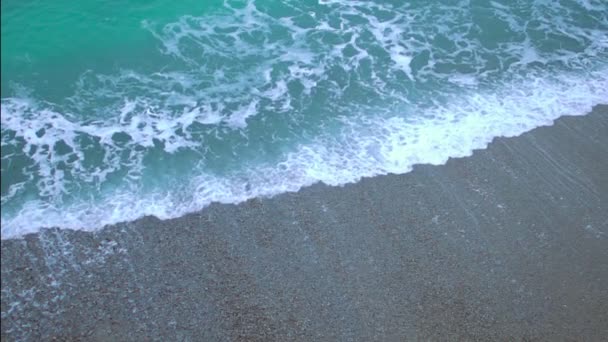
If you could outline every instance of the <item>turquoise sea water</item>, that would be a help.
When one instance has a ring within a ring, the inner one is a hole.
[[[151,214],[165,219],[197,210],[213,202],[235,203],[257,196],[271,196],[318,182],[339,185],[386,173],[405,173],[418,163],[443,164],[448,158],[465,156],[499,136],[512,136],[551,122],[562,115],[586,114],[592,106],[608,100],[608,3],[602,0],[460,1],[272,1],[64,1],[5,0],[1,4],[1,83],[2,157],[1,162],[2,238],[7,238],[53,226],[78,229],[94,229]]]

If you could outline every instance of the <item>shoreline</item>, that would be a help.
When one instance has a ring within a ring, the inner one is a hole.
[[[198,212],[174,219],[162,220],[149,217],[92,231],[49,229],[14,239],[2,240],[2,340],[73,339],[103,340],[180,339],[243,340],[303,340],[318,339],[365,340],[430,339],[434,340],[561,339],[598,340],[608,335],[608,174],[608,106],[602,104],[585,116],[567,116],[514,138],[495,138],[486,149],[474,151],[471,157],[451,159],[444,165],[416,165],[410,173],[371,177],[336,188],[318,183],[295,192],[233,204],[213,204]]]

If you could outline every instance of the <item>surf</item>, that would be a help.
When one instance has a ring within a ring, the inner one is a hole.
[[[50,95],[48,85],[9,64],[17,76],[3,77],[2,120],[2,238],[15,237],[47,227],[93,230],[152,214],[164,220],[202,209],[212,203],[238,203],[251,198],[273,196],[319,182],[336,186],[379,175],[409,172],[415,164],[443,164],[450,158],[465,157],[500,136],[515,136],[539,126],[548,125],[562,115],[583,115],[608,98],[608,42],[607,5],[592,1],[557,4],[540,1],[479,4],[465,0],[458,6],[421,3],[402,5],[348,1],[326,1],[314,3],[258,1],[237,2],[227,1],[200,14],[185,14],[170,22],[151,15],[142,15],[136,31],[149,39],[146,46],[116,66],[105,65],[72,73],[53,84],[60,90]],[[149,56],[138,63],[142,50]]]

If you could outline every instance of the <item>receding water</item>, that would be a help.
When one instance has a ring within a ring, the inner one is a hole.
[[[152,214],[164,219],[200,209],[212,202],[236,203],[252,197],[278,194],[318,182],[339,185],[379,174],[408,172],[415,163],[442,164],[450,157],[466,156],[498,136],[514,136],[562,116],[582,114],[608,98],[608,3],[602,0],[466,1],[241,1],[42,1],[6,0],[2,2],[1,116],[2,120],[2,238],[12,237],[52,226],[87,230]]]

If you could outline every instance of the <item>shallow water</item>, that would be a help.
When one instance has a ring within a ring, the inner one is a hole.
[[[235,203],[257,196],[269,196],[319,182],[336,186],[379,174],[408,172],[415,163],[443,164],[448,158],[468,155],[475,149],[484,147],[496,136],[514,136],[562,116],[584,114],[608,97],[608,4],[602,1],[412,1],[405,5],[395,1],[370,2],[348,1],[280,1],[136,2],[110,4],[91,0],[80,2],[3,1],[2,6],[2,239],[53,226],[80,229],[94,229],[151,214],[164,219],[197,210],[213,202]]]

